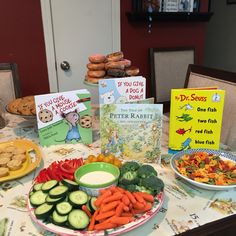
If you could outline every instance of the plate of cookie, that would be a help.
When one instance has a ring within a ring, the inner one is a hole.
[[[42,159],[42,153],[40,149],[36,144],[29,140],[23,139],[15,139],[17,140],[13,140],[5,142],[0,143],[0,183],[6,181],[12,180],[24,176],[32,171],[37,167],[39,166]]]
[[[12,114],[21,116],[22,117],[27,119],[32,118],[32,119],[36,118],[36,112],[34,96],[27,96],[19,98],[18,98],[9,102],[6,107],[7,112]]]

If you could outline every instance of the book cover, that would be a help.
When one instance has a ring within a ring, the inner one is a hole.
[[[161,145],[162,123],[163,104],[106,104],[101,107],[100,114],[100,127],[101,149],[104,154],[112,153],[126,160],[132,160],[134,159],[144,163],[160,163]]]
[[[172,153],[183,150],[191,148],[198,148],[219,149],[224,102],[225,91],[213,88],[200,88],[195,89],[172,89],[171,92],[170,126],[169,129],[169,152]]]
[[[78,90],[58,93],[47,94],[35,96],[36,111],[38,130],[40,142],[41,146],[47,146],[55,144],[72,143],[76,143],[80,142],[86,144],[90,144],[92,141],[92,125],[90,93],[85,89]]]
[[[135,77],[130,77],[118,78],[99,80],[99,103],[101,104],[124,103],[132,101],[136,101],[145,99],[146,97],[146,80],[144,77],[140,76],[133,76]]]

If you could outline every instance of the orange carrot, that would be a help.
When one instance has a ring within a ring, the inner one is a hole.
[[[137,194],[143,197],[143,199],[149,202],[154,202],[154,198],[153,195],[143,192],[137,192]]]
[[[100,223],[95,225],[94,228],[96,230],[102,230],[109,229],[117,227],[117,225],[109,222],[105,222],[107,223]]]
[[[151,210],[152,206],[152,204],[148,202],[147,202],[144,208],[144,210],[145,212]]]
[[[84,206],[83,204],[82,209],[89,217],[90,219],[92,216],[92,215],[90,211],[89,210],[85,204]]]
[[[91,221],[90,219],[90,223],[88,227],[88,231],[90,231],[94,230],[95,223],[95,219],[99,212],[99,210],[96,210],[92,216]]]
[[[103,212],[98,214],[95,219],[98,221],[101,220],[105,219],[114,215],[115,215],[115,211],[113,210],[105,212]]]
[[[121,202],[119,201],[115,201],[105,204],[100,208],[101,212],[106,212],[111,210],[115,208],[116,208],[116,206]]]
[[[118,225],[123,225],[128,223],[132,221],[133,219],[133,217],[115,217],[111,219],[110,222]]]
[[[112,196],[106,197],[103,201],[103,203],[106,203],[114,201],[119,200],[123,197],[123,194],[119,192],[114,193]]]
[[[99,207],[103,201],[103,200],[112,195],[112,192],[109,190],[105,190],[107,191],[103,191],[105,192],[97,198],[94,203],[96,207]]]
[[[137,192],[134,192],[132,193],[135,198],[138,202],[143,203],[145,202],[144,198],[140,195],[137,194]]]
[[[133,217],[133,214],[130,212],[123,212],[121,215],[121,217]]]
[[[122,198],[122,202],[127,206],[129,206],[130,202],[129,198],[126,196],[128,195],[124,195]]]
[[[136,203],[136,199],[134,197],[129,191],[125,191],[125,193],[131,202],[132,203]]]
[[[123,210],[127,212],[131,209],[127,206],[123,204]]]
[[[123,206],[124,206],[123,202],[120,202],[118,206],[116,207],[115,214],[116,216],[120,216],[123,212]]]
[[[118,191],[122,193],[126,192],[125,191],[124,189],[116,186],[117,191]]]
[[[134,205],[133,203],[133,208],[136,209],[143,210],[145,207],[146,203],[144,204],[137,201]]]

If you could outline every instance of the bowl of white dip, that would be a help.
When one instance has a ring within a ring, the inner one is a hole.
[[[85,191],[88,195],[93,196],[98,196],[101,189],[104,189],[117,185],[119,176],[120,174],[119,168],[111,164],[103,162],[94,162],[82,166],[77,169],[74,174],[75,179],[78,184],[79,184],[79,188],[83,191]]]

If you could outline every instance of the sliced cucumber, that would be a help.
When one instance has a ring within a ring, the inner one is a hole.
[[[61,183],[69,188],[69,191],[76,190],[79,188],[79,185],[74,181],[67,179],[63,179],[61,182]]]
[[[43,192],[47,192],[46,193],[50,191],[50,190],[58,185],[58,181],[56,180],[50,180],[44,183],[43,184],[41,188]]]
[[[78,208],[87,203],[88,201],[88,197],[87,193],[84,192],[80,190],[76,190],[78,191],[74,191],[70,193],[68,198],[70,203],[75,207]]]
[[[89,208],[90,208],[92,213],[94,213],[97,209],[97,208],[94,203],[95,202],[97,198],[95,197],[91,197],[91,199],[89,201]]]
[[[49,191],[49,196],[52,198],[58,198],[62,197],[66,195],[68,191],[68,187],[67,187],[63,185],[58,185],[60,186],[57,186],[53,188]]]
[[[63,216],[58,214],[56,210],[54,210],[52,214],[52,221],[54,224],[62,226],[63,225],[67,222],[68,216],[69,215],[63,215]]]
[[[36,183],[38,184],[34,184],[33,189],[34,191],[38,191],[41,190],[43,183]]]
[[[56,211],[59,212],[57,213],[61,215],[65,215],[69,214],[69,213],[72,209],[72,205],[68,202],[64,201],[62,202],[57,204],[56,207]]]
[[[49,204],[54,204],[54,205],[61,202],[65,200],[65,196],[58,198],[52,198],[48,195],[46,198],[46,202]]]
[[[50,204],[44,203],[43,204],[39,206],[35,209],[35,213],[34,211],[36,217],[39,219],[45,219],[50,216],[50,215],[53,210],[54,206]]]
[[[79,209],[75,209],[71,211],[68,216],[68,222],[70,226],[74,229],[83,229],[87,227],[89,223],[89,218],[85,212]]]
[[[46,202],[46,200],[47,194],[45,193],[41,190],[34,192],[30,197],[30,202],[32,205],[33,206],[38,206]]]

